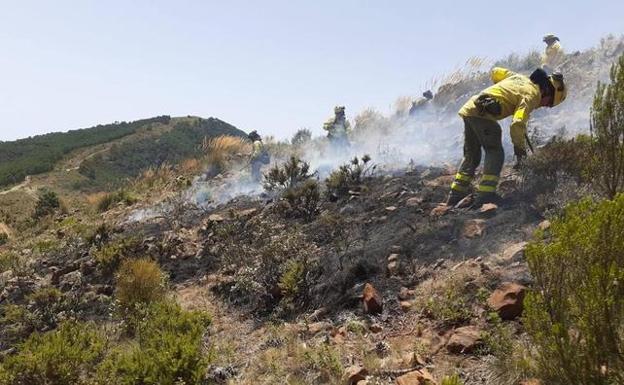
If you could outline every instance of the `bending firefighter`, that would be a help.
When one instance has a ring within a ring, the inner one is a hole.
[[[334,109],[334,116],[324,123],[323,129],[329,132],[327,136],[331,144],[334,149],[340,149],[349,146],[348,135],[350,125],[345,116],[345,106],[336,106]]]
[[[248,138],[252,141],[253,148],[250,161],[251,167],[251,174],[252,178],[255,182],[259,182],[262,176],[261,171],[262,166],[268,164],[270,161],[270,157],[268,153],[265,149],[260,135],[255,131],[253,131],[248,134]]]
[[[565,99],[567,91],[561,74],[548,75],[541,69],[536,70],[529,77],[499,67],[492,69],[491,78],[495,84],[484,90],[478,95],[474,96],[458,111],[464,122],[464,156],[458,172],[452,185],[446,204],[452,207],[470,193],[471,183],[475,177],[475,172],[481,161],[482,148],[485,152],[483,175],[478,186],[474,206],[478,207],[484,203],[497,201],[496,189],[504,161],[504,152],[502,144],[502,130],[497,121],[513,115],[510,131],[515,154],[519,163],[526,157],[526,126],[530,114],[534,109],[545,106],[552,107],[558,105]]]

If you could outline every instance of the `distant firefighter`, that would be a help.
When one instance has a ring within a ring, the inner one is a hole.
[[[345,106],[336,106],[334,109],[334,116],[326,121],[322,128],[328,132],[327,136],[333,147],[344,147],[349,145],[348,135],[350,128],[350,123],[346,120],[345,113]]]
[[[270,156],[268,152],[264,147],[261,136],[254,130],[248,134],[248,138],[252,141],[253,149],[251,156],[250,162],[251,168],[251,175],[253,180],[257,182],[261,181],[261,169],[263,165],[270,163]]]
[[[562,64],[565,58],[565,54],[563,49],[559,42],[559,38],[553,34],[548,34],[543,37],[543,41],[546,45],[544,53],[542,56],[542,68],[549,74],[553,72],[558,66]]]
[[[429,102],[433,97],[433,93],[429,90],[428,90],[424,92],[423,91],[422,98],[412,101],[412,104],[409,110],[409,116],[413,116],[420,110],[426,106],[427,102]]]

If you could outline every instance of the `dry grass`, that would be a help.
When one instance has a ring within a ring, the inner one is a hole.
[[[160,300],[165,296],[166,291],[164,274],[157,263],[148,259],[139,259],[137,260],[126,260],[122,264],[117,275],[116,292],[117,299],[122,308],[127,309],[132,309],[138,304],[145,304]]]
[[[238,154],[247,154],[251,152],[251,144],[243,138],[239,137],[223,135],[212,139],[205,138],[202,144],[202,148],[206,154],[206,159],[208,163],[220,171],[224,169],[227,165],[228,161]]]
[[[176,173],[173,167],[169,163],[164,163],[158,167],[151,167],[143,172],[132,184],[132,190],[139,191],[149,190],[157,187],[163,187],[175,182]]]

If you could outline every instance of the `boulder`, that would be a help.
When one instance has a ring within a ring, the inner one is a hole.
[[[365,380],[368,374],[368,370],[364,367],[357,365],[349,367],[345,370],[345,376],[347,380],[347,385],[355,385],[359,382]]]
[[[481,330],[475,326],[466,326],[455,329],[448,342],[446,347],[449,352],[454,354],[471,353],[473,352],[482,345]]]
[[[467,238],[474,238],[481,237],[484,233],[486,229],[486,224],[485,220],[481,219],[472,219],[465,222],[461,232],[461,236]]]
[[[521,315],[523,310],[523,302],[527,288],[517,283],[505,282],[500,285],[490,296],[487,302],[490,307],[499,314],[502,320],[511,320]]]
[[[364,312],[368,314],[377,314],[382,312],[383,308],[383,298],[374,287],[371,283],[366,283],[364,287],[363,292],[362,298],[363,302]]]
[[[415,370],[401,376],[396,379],[396,385],[434,385],[435,381],[429,372],[425,368],[420,370]]]

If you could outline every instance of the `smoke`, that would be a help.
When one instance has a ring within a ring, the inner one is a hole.
[[[272,164],[278,164],[286,159],[292,151],[310,164],[312,169],[317,171],[320,178],[325,178],[331,172],[356,156],[369,155],[378,168],[387,172],[405,169],[407,165],[438,166],[458,163],[462,158],[463,135],[463,123],[457,112],[470,97],[488,86],[490,82],[488,69],[493,65],[480,59],[470,58],[466,65],[431,85],[440,83],[439,87],[432,86],[435,96],[413,115],[408,116],[409,99],[399,98],[396,111],[389,116],[369,108],[359,113],[352,122],[353,128],[349,144],[344,146],[331,145],[326,138],[317,138],[290,149],[287,153],[273,154]],[[611,65],[624,51],[624,38],[610,36],[602,40],[598,46],[582,52],[570,54],[559,69],[563,73],[568,90],[567,99],[561,104],[553,108],[541,108],[533,111],[529,125],[529,135],[542,143],[556,135],[568,137],[589,132],[590,109],[598,81],[608,82]],[[166,200],[152,207],[134,211],[128,218],[129,222],[172,216],[180,206],[202,210],[209,210],[242,195],[259,197],[263,190],[260,183],[252,180],[245,165],[238,165],[229,172],[215,177],[205,175],[195,178],[190,187],[172,199]],[[495,63],[527,75],[536,68],[536,53],[530,53],[525,59],[513,54],[506,62]],[[500,122],[503,132],[503,142],[508,161],[513,154],[509,133],[510,118]]]

